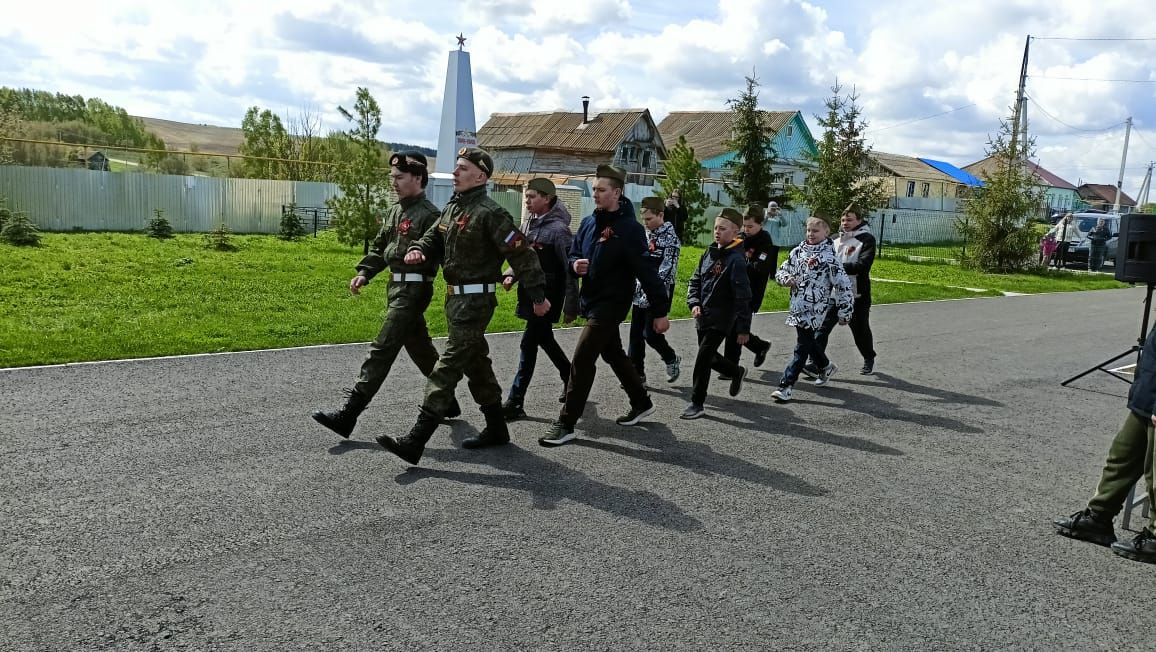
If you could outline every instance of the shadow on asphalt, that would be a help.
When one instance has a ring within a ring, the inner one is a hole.
[[[370,442],[350,440],[343,440],[329,448],[327,452],[331,455],[341,455],[356,450],[375,450],[384,452],[383,448],[375,442]]]
[[[684,512],[675,504],[652,492],[626,489],[601,482],[569,467],[533,453],[515,443],[492,449],[469,451],[460,448],[461,441],[477,431],[470,425],[458,422],[454,424],[452,434],[453,448],[427,449],[423,459],[486,465],[505,473],[485,473],[412,467],[396,476],[396,482],[401,485],[409,485],[426,478],[438,478],[462,483],[529,492],[535,509],[554,510],[562,500],[573,501],[614,515],[636,520],[655,527],[681,532],[702,530],[702,522]]]
[[[1004,407],[1003,403],[986,398],[919,385],[881,372],[876,372],[872,375],[855,377],[840,376],[836,378],[839,383],[855,385],[876,385],[938,399],[937,402],[967,405],[977,405],[997,407]],[[883,382],[870,382],[871,377]]]

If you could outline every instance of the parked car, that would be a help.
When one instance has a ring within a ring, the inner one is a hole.
[[[1087,233],[1093,228],[1099,219],[1104,219],[1111,235],[1106,244],[1105,262],[1115,264],[1120,223],[1120,216],[1115,214],[1078,213],[1075,218],[1079,240],[1069,251],[1067,258],[1067,263],[1078,263],[1086,266],[1089,264],[1090,242],[1087,237]]]

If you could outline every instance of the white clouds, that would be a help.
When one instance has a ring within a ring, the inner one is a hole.
[[[579,107],[579,95],[592,95],[594,109],[648,107],[658,118],[675,109],[722,109],[754,69],[763,85],[761,98],[767,108],[800,108],[810,119],[836,79],[858,88],[867,119],[878,128],[972,104],[972,108],[874,133],[877,148],[967,163],[983,155],[983,145],[1011,104],[1026,33],[1038,36],[1150,36],[1156,33],[1156,17],[1126,0],[1022,0],[1013,4],[993,0],[953,3],[894,0],[866,5],[845,0],[735,0],[682,4],[654,0],[562,2],[535,0],[359,4],[324,0],[238,3],[225,0],[154,2],[113,1],[23,4],[21,20],[0,25],[0,78],[7,84],[100,97],[137,113],[237,126],[246,107],[255,103],[283,114],[314,106],[332,127],[342,126],[333,107],[351,101],[356,85],[368,86],[382,105],[386,139],[434,144],[448,49],[459,30],[470,38],[479,124],[492,112]],[[1059,77],[1153,79],[1156,42],[1033,41],[1028,94],[1062,122],[1085,129],[1121,122],[1130,113],[1151,137],[1133,139],[1131,188],[1144,163],[1156,156],[1156,85],[1074,81]],[[1028,107],[1045,166],[1065,176],[1112,180],[1123,133],[1087,135]]]

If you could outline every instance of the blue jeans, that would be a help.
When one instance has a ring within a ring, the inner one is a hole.
[[[564,385],[570,376],[571,367],[570,360],[555,339],[553,332],[553,325],[547,318],[532,318],[527,321],[520,344],[520,358],[508,398],[519,403],[523,401],[534,374],[539,347],[543,350],[557,369]]]
[[[830,362],[825,353],[826,339],[823,329],[814,330],[804,326],[796,326],[797,340],[792,359],[785,369],[779,383],[781,387],[793,386],[798,379],[800,373],[808,358],[821,369],[826,367]]]

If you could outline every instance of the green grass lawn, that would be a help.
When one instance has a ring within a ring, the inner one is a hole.
[[[39,248],[0,247],[0,367],[365,341],[375,336],[383,315],[385,282],[374,282],[358,297],[350,296],[347,286],[361,251],[337,244],[330,234],[287,243],[270,236],[236,236],[237,252],[215,252],[204,247],[201,235],[180,235],[166,242],[126,233],[46,233]],[[1107,276],[1052,272],[1045,275],[985,275],[945,265],[878,260],[872,277],[913,283],[875,283],[874,302],[883,303],[978,296],[963,287],[988,289],[985,293],[1069,291],[1123,286]],[[688,317],[684,291],[702,250],[687,247],[683,252],[672,318]],[[524,323],[513,316],[515,293],[499,292],[500,304],[490,328],[491,332],[519,330]],[[427,319],[432,334],[444,335],[441,282]],[[772,285],[762,308],[771,312],[787,307],[787,291]]]

